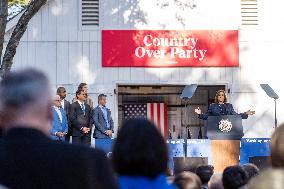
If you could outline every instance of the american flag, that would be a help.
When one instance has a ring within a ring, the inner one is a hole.
[[[152,121],[153,121],[160,131],[165,138],[168,138],[168,128],[167,111],[167,107],[165,103],[147,103],[143,104],[125,104],[124,107],[124,120],[136,118],[146,119],[146,118]]]

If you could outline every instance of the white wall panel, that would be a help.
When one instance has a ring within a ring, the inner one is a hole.
[[[279,69],[281,62],[280,56],[283,52],[282,44],[284,40],[283,29],[283,16],[279,16],[284,3],[280,0],[275,0],[273,4],[265,1],[258,1],[259,9],[259,25],[253,28],[239,27],[240,9],[238,0],[228,2],[224,0],[212,1],[208,0],[194,1],[197,7],[183,10],[170,2],[171,6],[162,8],[154,1],[122,0],[108,0],[100,1],[100,27],[94,30],[82,30],[79,26],[79,0],[50,0],[34,17],[29,24],[26,32],[22,38],[15,57],[13,69],[19,69],[27,67],[36,67],[46,71],[53,85],[59,85],[63,84],[72,88],[74,93],[79,83],[86,82],[93,86],[91,93],[96,95],[100,92],[112,94],[117,83],[148,84],[189,84],[193,83],[202,84],[227,84],[232,91],[231,96],[232,102],[238,111],[245,111],[251,104],[258,114],[244,121],[247,136],[257,136],[268,137],[274,117],[273,108],[270,99],[260,95],[261,91],[253,92],[241,90],[247,86],[254,85],[258,86],[261,82],[273,85],[277,93],[284,95],[284,90],[280,78],[283,71]],[[240,28],[239,45],[240,52],[239,57],[241,67],[235,68],[167,68],[163,69],[155,68],[102,68],[101,29],[147,29],[151,30],[162,29],[222,29],[236,29]],[[116,97],[112,96],[109,101],[113,109],[113,115],[117,116]],[[279,111],[279,123],[284,120],[284,114]],[[280,97],[278,107],[284,106],[284,102]],[[177,19],[176,15],[180,16],[181,20]],[[267,106],[260,105],[266,102]]]
[[[67,84],[71,83],[69,81],[69,53],[68,42],[57,42],[56,51],[57,49],[56,55],[57,71],[56,69],[57,77],[57,85]]]
[[[70,42],[69,45],[69,82],[77,85],[78,84],[82,82],[82,71],[81,73],[80,68],[82,65],[82,58],[83,60],[82,53],[82,43],[76,42]]]

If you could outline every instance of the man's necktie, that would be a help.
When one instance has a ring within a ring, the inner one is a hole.
[[[82,110],[84,113],[85,116],[85,106],[83,102],[81,105]]]

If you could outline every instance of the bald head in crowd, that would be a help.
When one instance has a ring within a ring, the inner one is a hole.
[[[277,127],[272,135],[271,140],[270,146],[271,152],[270,151],[271,155],[270,158],[272,167],[277,168],[284,168],[284,142],[283,144],[284,136],[284,123],[283,123]]]
[[[208,183],[208,185],[209,189],[224,189],[222,181],[222,174],[213,174],[210,179]]]
[[[6,130],[16,127],[25,127],[34,128],[39,130],[48,135],[51,127],[52,115],[51,107],[52,105],[52,101],[50,96],[50,92],[49,83],[47,77],[42,73],[36,70],[29,69],[10,73],[5,76],[0,83],[0,118],[2,123],[2,127]]]

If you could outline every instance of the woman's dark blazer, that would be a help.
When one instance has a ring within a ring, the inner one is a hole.
[[[207,120],[208,116],[212,116],[229,115],[241,115],[242,119],[247,119],[248,117],[249,116],[245,113],[241,113],[239,114],[234,111],[232,104],[228,103],[221,104],[213,103],[212,105],[211,103],[206,113],[200,113],[202,114],[198,115],[198,118],[205,120]]]

